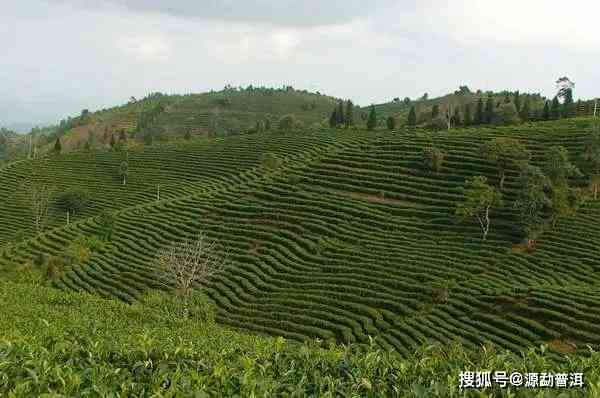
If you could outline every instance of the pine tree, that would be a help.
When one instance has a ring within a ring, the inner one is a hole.
[[[337,116],[336,120],[337,124],[337,126],[341,126],[341,125],[345,124],[344,105],[343,101],[340,100],[338,103]]]
[[[417,122],[417,120],[415,108],[414,106],[411,106],[408,116],[407,122],[408,126],[416,126]]]
[[[386,119],[387,128],[391,131],[395,129],[395,121],[394,117],[390,116]]]
[[[560,104],[557,96],[555,96],[552,101],[551,107],[550,110],[550,115],[552,119],[559,119],[560,117],[561,110],[560,108]]]
[[[545,120],[549,120],[550,118],[550,113],[549,102],[545,100],[545,104],[542,113],[542,119]]]
[[[466,104],[465,107],[464,118],[463,125],[467,127],[471,125],[472,123],[471,107],[470,104]]]
[[[439,106],[438,104],[434,104],[432,108],[432,112],[431,117],[432,120],[436,119],[439,115]]]
[[[526,122],[529,121],[530,115],[529,117],[530,111],[530,107],[529,100],[530,99],[526,98],[523,105],[519,111],[519,115],[522,122]]]
[[[62,150],[62,147],[61,142],[59,137],[57,137],[55,143],[54,148],[54,152],[58,154],[60,154]]]
[[[564,90],[564,94],[563,97],[564,101],[563,106],[563,117],[571,117],[573,113],[573,93],[571,88]]]
[[[110,139],[110,147],[113,148],[115,147],[116,143],[114,134],[111,134]]]
[[[352,101],[348,100],[346,104],[346,106],[345,123],[347,128],[353,125],[354,123],[354,105]]]
[[[484,123],[488,124],[492,123],[494,116],[494,102],[492,97],[490,95],[487,100],[485,108],[484,119]]]
[[[376,127],[377,123],[377,118],[376,111],[374,105],[371,105],[370,111],[369,114],[367,121],[367,126],[368,130],[372,130]]]
[[[483,124],[484,120],[484,108],[483,99],[479,98],[477,105],[476,110],[474,121],[474,124],[477,125]]]
[[[517,112],[520,112],[521,108],[521,100],[519,91],[518,90],[515,92],[514,99],[514,104],[517,110]]]
[[[337,107],[335,107],[330,116],[329,121],[329,125],[331,128],[335,128],[337,125],[337,118],[338,120],[337,111]]]

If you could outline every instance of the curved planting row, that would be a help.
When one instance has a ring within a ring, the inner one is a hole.
[[[515,351],[532,344],[561,341],[583,350],[585,344],[600,345],[598,280],[600,227],[594,222],[600,215],[600,203],[588,203],[577,215],[543,237],[533,254],[512,250],[519,237],[510,203],[495,213],[489,240],[482,244],[476,224],[457,222],[452,215],[466,177],[483,174],[496,183],[496,167],[480,158],[477,145],[493,137],[510,136],[523,140],[533,153],[533,162],[541,162],[549,145],[565,145],[574,157],[581,153],[587,132],[577,121],[527,125],[515,131],[509,128],[470,129],[448,133],[396,132],[326,132],[302,135],[257,135],[233,138],[197,148],[197,152],[172,147],[135,155],[138,169],[148,165],[146,184],[181,179],[181,185],[161,202],[145,200],[141,182],[138,193],[124,194],[109,190],[97,203],[123,202],[111,246],[70,270],[56,285],[134,302],[147,288],[157,288],[153,259],[157,250],[203,231],[228,248],[233,265],[206,289],[218,307],[218,321],[240,328],[302,340],[309,338],[365,343],[373,336],[382,346],[407,354],[425,342],[460,340],[469,347],[489,342]],[[2,260],[30,261],[40,253],[57,253],[79,234],[92,234],[98,227],[91,218],[63,228],[57,228],[13,248]],[[432,142],[449,154],[440,173],[427,173],[420,167],[420,151]],[[518,186],[516,169],[508,172],[505,194],[508,203],[514,197]],[[277,153],[284,162],[271,168],[261,166],[262,153]],[[6,181],[17,180],[24,170],[18,168],[2,175]],[[91,173],[99,165],[81,165],[81,173]],[[60,160],[54,160],[53,170],[61,170]],[[70,159],[70,168],[77,166],[78,159]],[[71,179],[79,184],[85,178]]]

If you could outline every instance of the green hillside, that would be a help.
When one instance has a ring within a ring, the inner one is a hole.
[[[171,144],[129,153],[130,174],[124,187],[115,172],[124,155],[117,153],[70,154],[37,161],[46,163],[37,178],[61,188],[83,187],[93,193],[90,205],[68,227],[59,211],[52,213],[50,228],[35,236],[25,208],[20,203],[20,182],[31,173],[32,162],[18,162],[0,171],[1,193],[0,261],[4,278],[22,280],[28,267],[34,268],[41,254],[60,254],[77,236],[97,233],[100,209],[117,210],[115,233],[110,244],[93,253],[87,262],[77,263],[54,285],[60,289],[87,292],[134,302],[157,285],[153,260],[158,249],[203,231],[229,249],[234,266],[205,289],[216,306],[216,321],[241,329],[303,341],[318,338],[324,341],[368,344],[370,336],[379,345],[407,357],[425,341],[446,344],[457,341],[472,351],[487,342],[515,352],[544,343],[556,352],[587,352],[588,346],[600,348],[600,296],[597,287],[600,264],[598,253],[600,203],[590,200],[578,212],[541,237],[534,252],[521,251],[517,245],[522,239],[511,203],[518,187],[518,170],[509,168],[505,185],[505,206],[494,214],[488,241],[482,243],[479,228],[474,222],[458,222],[452,212],[461,197],[466,177],[484,175],[495,185],[498,180],[496,167],[482,158],[478,145],[498,136],[520,139],[533,154],[533,164],[541,164],[548,148],[554,145],[565,145],[573,161],[580,160],[592,119],[579,118],[509,127],[474,128],[435,133],[418,130],[379,131],[319,130],[302,132],[249,134],[181,145]],[[433,143],[448,154],[439,173],[426,173],[421,166],[421,150]],[[445,286],[448,298],[440,302],[435,295]],[[273,156],[280,161],[274,167],[264,160]],[[161,201],[156,201],[157,184],[161,184]]]
[[[138,100],[133,98],[125,105],[84,114],[64,121],[45,139],[40,139],[41,150],[45,152],[51,150],[56,136],[60,136],[65,152],[84,148],[86,142],[90,141],[93,148],[104,148],[109,145],[110,135],[120,136],[121,131],[141,142],[148,133],[156,134],[156,140],[171,140],[182,137],[187,133],[193,136],[220,136],[243,133],[256,128],[257,121],[263,124],[268,120],[275,129],[280,118],[292,113],[304,128],[322,124],[328,117],[337,100],[335,98],[288,87],[277,89],[250,86],[246,88],[236,88],[228,87],[218,92],[214,91],[199,94],[173,95],[154,93]]]

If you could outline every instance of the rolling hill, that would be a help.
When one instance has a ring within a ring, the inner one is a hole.
[[[368,344],[371,336],[380,346],[408,356],[426,341],[447,344],[457,340],[472,350],[487,342],[515,352],[544,343],[558,353],[587,351],[587,345],[600,348],[600,294],[597,288],[600,265],[598,252],[600,203],[591,200],[574,217],[560,222],[557,228],[543,235],[534,252],[519,251],[520,236],[511,204],[518,188],[517,169],[508,170],[504,207],[492,215],[492,228],[488,240],[482,243],[477,224],[457,221],[453,215],[454,205],[461,200],[465,178],[480,174],[497,183],[496,167],[480,157],[479,144],[496,137],[514,137],[527,145],[537,165],[543,161],[545,151],[553,145],[565,145],[574,161],[580,158],[592,121],[589,117],[505,127],[485,127],[436,132],[408,129],[377,131],[314,129],[295,133],[270,132],[155,146],[129,153],[129,183],[123,186],[116,172],[125,154],[114,152],[76,153],[12,164],[0,170],[1,185],[0,266],[3,278],[19,280],[24,265],[32,267],[41,254],[60,254],[77,236],[97,233],[100,210],[115,210],[117,223],[111,244],[72,268],[54,284],[60,289],[87,292],[134,303],[151,288],[157,288],[153,260],[158,249],[203,232],[227,246],[233,266],[206,288],[217,309],[216,321],[241,329],[303,341],[318,338],[323,341]],[[80,187],[90,191],[93,202],[67,226],[61,213],[53,209],[48,230],[36,236],[19,187],[36,163],[44,163],[38,178],[63,190]],[[421,150],[433,143],[448,154],[439,173],[426,173],[421,166]],[[440,287],[447,287],[447,301],[435,300]],[[276,167],[264,162],[268,157],[278,159]],[[158,184],[161,188],[160,201],[156,196]]]
[[[198,94],[170,95],[155,93],[138,100],[133,98],[125,105],[93,112],[87,112],[85,116],[79,116],[63,123],[59,130],[64,151],[82,149],[92,136],[92,147],[108,147],[110,134],[118,136],[122,130],[132,137],[142,138],[146,129],[151,128],[160,132],[160,140],[170,140],[183,137],[187,132],[193,136],[221,136],[240,133],[255,128],[257,122],[264,123],[267,119],[275,127],[282,116],[292,113],[306,128],[325,122],[338,99],[327,96],[287,87],[280,89],[247,87],[246,89],[227,87],[223,90]],[[41,151],[50,151],[55,142],[50,138]],[[146,126],[138,126],[144,115]]]

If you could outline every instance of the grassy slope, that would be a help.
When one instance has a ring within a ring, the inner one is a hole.
[[[140,175],[131,177],[131,187],[122,190],[104,165],[75,154],[54,159],[49,178],[63,185],[86,185],[99,178],[107,179],[97,185],[97,198],[88,215],[104,206],[122,208],[112,246],[71,270],[57,286],[135,302],[153,282],[152,259],[156,249],[202,230],[229,246],[235,266],[207,290],[217,307],[217,321],[237,327],[299,340],[314,338],[365,343],[374,335],[379,344],[407,356],[425,340],[444,344],[458,340],[471,349],[487,341],[515,351],[545,342],[558,350],[585,350],[585,344],[600,345],[600,296],[596,288],[600,261],[596,248],[600,232],[593,220],[600,216],[600,204],[590,202],[574,219],[561,223],[557,231],[546,234],[533,254],[514,252],[512,247],[519,237],[511,226],[514,215],[508,206],[495,214],[489,241],[482,245],[476,225],[456,223],[450,214],[466,177],[481,173],[496,181],[495,168],[481,159],[476,146],[492,136],[520,137],[534,153],[534,162],[541,162],[543,150],[554,144],[566,145],[574,158],[580,154],[590,119],[577,119],[518,127],[458,130],[448,133],[327,131],[293,135],[269,134],[234,137],[182,151],[164,149],[138,154]],[[79,234],[94,233],[97,222],[88,218],[17,245],[7,245],[12,230],[25,226],[23,209],[11,206],[0,213],[6,221],[0,235],[5,244],[2,257],[5,271],[14,270],[14,263],[26,263],[40,252],[57,253]],[[448,152],[447,162],[439,175],[428,175],[419,170],[419,152],[432,141]],[[432,302],[433,287],[450,279],[458,281],[444,306]],[[277,152],[285,162],[278,170],[266,170],[259,165],[262,152]],[[161,202],[153,201],[153,183],[173,181],[173,192]],[[10,188],[26,166],[1,171],[2,184]],[[516,173],[513,169],[506,180],[508,202],[515,195]]]

